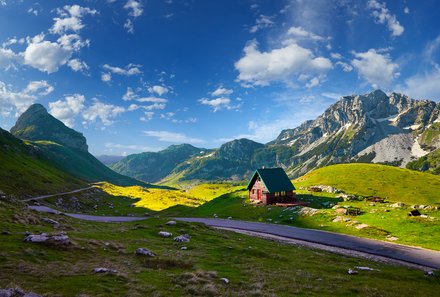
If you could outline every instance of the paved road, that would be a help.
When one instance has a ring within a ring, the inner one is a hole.
[[[414,247],[407,246],[375,240],[330,232],[311,229],[307,229],[290,226],[264,223],[240,221],[236,220],[201,218],[174,218],[177,220],[189,222],[196,222],[203,223],[212,227],[221,227],[231,229],[250,231],[263,234],[269,234],[292,239],[296,239],[356,251],[398,260],[436,269],[440,269],[440,252]],[[148,219],[145,217],[125,217],[103,216],[95,216],[82,214],[64,213],[66,215],[74,218],[91,221],[104,222],[128,222]],[[50,213],[61,214],[61,212],[45,206],[29,206],[29,208],[37,211]]]
[[[262,223],[220,219],[198,218],[176,218],[174,219],[189,222],[199,222],[214,227],[221,227],[242,230],[274,235],[337,247],[390,258],[436,269],[440,269],[440,252],[414,247],[407,246],[391,243],[330,232],[311,229],[305,229],[291,226]]]
[[[95,188],[95,186],[90,186],[90,187],[74,190],[69,192],[61,193],[52,194],[40,196],[35,197],[22,200],[23,201],[38,200],[53,197],[76,193],[88,190]]]
[[[61,212],[51,208],[44,206],[27,206],[31,209],[41,212],[43,212],[55,214],[63,214],[67,216],[75,218],[89,221],[102,222],[127,222],[143,220],[147,219],[147,217],[143,217],[113,216],[97,216],[81,214],[67,213]]]

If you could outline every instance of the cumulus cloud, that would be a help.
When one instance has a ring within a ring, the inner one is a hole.
[[[382,54],[374,49],[371,49],[366,52],[358,53],[354,52],[355,59],[351,60],[351,65],[358,71],[359,76],[371,83],[375,88],[389,85],[394,78],[398,77],[399,73],[397,72],[398,68],[398,65],[392,61],[391,57],[387,54]]]
[[[260,30],[266,28],[272,27],[274,24],[273,20],[271,19],[275,18],[272,16],[260,15],[258,19],[256,21],[255,25],[252,26],[249,31],[251,33],[255,33]]]
[[[134,92],[132,88],[128,87],[126,93],[124,94],[122,99],[125,101],[135,101],[143,103],[166,103],[169,101],[168,100],[164,98],[152,97],[141,97],[137,94]]]
[[[27,86],[23,90],[19,91],[15,91],[11,89],[8,85],[0,81],[0,113],[5,116],[10,114],[11,112],[16,111],[15,115],[21,114],[31,105],[36,102],[39,96],[44,96],[50,94],[55,89],[46,81],[30,81]]]
[[[367,7],[372,11],[372,15],[377,23],[382,24],[386,24],[389,31],[391,31],[392,36],[398,36],[402,35],[404,31],[404,27],[400,25],[400,24],[395,15],[392,15],[387,8],[385,3],[382,3],[377,0],[369,0],[367,3]]]
[[[89,68],[89,67],[85,62],[78,59],[72,59],[68,61],[67,64],[73,71],[78,72],[86,73]]]
[[[81,30],[84,26],[82,19],[85,15],[94,15],[98,13],[95,9],[91,9],[87,7],[82,7],[78,5],[66,5],[62,8],[59,8],[56,10],[59,17],[54,18],[54,23],[49,32],[56,34],[62,34],[68,31],[72,31],[77,32]]]
[[[95,122],[99,119],[104,126],[111,125],[116,117],[126,111],[125,108],[111,104],[107,104],[100,101],[94,98],[93,104],[83,111],[82,115],[84,119],[91,122]]]
[[[15,64],[20,62],[22,58],[22,57],[14,52],[10,49],[6,48],[0,48],[0,69],[3,69],[7,70],[15,68]]]
[[[81,113],[81,112],[85,107],[84,102],[85,104],[85,96],[78,94],[71,95],[65,96],[64,100],[60,100],[53,102],[49,102],[49,112],[55,117],[63,122],[67,126],[72,128],[75,124],[75,119],[77,115]]]
[[[301,27],[296,27],[294,26],[290,28],[289,29],[287,34],[299,39],[301,38],[306,39],[310,39],[316,41],[320,41],[325,40],[324,38],[320,36],[305,30],[305,29]]]
[[[425,73],[412,76],[405,80],[404,86],[399,86],[398,88],[401,92],[410,96],[414,98],[421,99],[429,99],[437,101],[440,101],[440,67],[438,66],[434,69]]]
[[[79,35],[75,34],[70,34],[68,35],[63,35],[58,38],[56,42],[44,40],[44,35],[38,35],[31,39],[29,39],[29,42],[23,54],[23,63],[44,72],[51,73],[58,71],[59,67],[66,64],[75,52],[78,52],[81,48],[90,45],[88,40],[83,41]]]
[[[159,95],[160,96],[161,96],[169,92],[168,88],[162,86],[156,85],[155,86],[149,87],[148,90],[150,93]]]
[[[107,82],[111,80],[111,74],[115,74],[125,76],[132,76],[141,74],[142,72],[140,69],[141,65],[131,63],[129,64],[123,68],[116,66],[112,66],[108,64],[103,64],[103,69],[107,72],[103,72],[101,76],[101,80]]]
[[[223,87],[220,87],[211,93],[211,96],[215,97],[222,96],[228,96],[232,94],[233,92],[233,90],[231,89],[227,89]]]
[[[167,104],[161,103],[155,103],[150,105],[144,106],[142,106],[143,109],[148,111],[155,110],[161,110],[165,109],[166,105]]]
[[[124,10],[125,9],[129,11],[128,13],[129,17],[124,24],[124,28],[126,28],[128,33],[134,34],[134,27],[133,20],[142,15],[143,13],[143,6],[141,2],[136,0],[128,0],[124,6]]]
[[[158,138],[159,141],[175,143],[189,143],[196,144],[203,143],[205,142],[201,139],[190,137],[182,133],[171,132],[167,131],[143,131],[146,136]]]
[[[295,43],[290,44],[267,52],[262,52],[258,50],[258,45],[256,41],[251,41],[244,49],[244,56],[235,63],[235,67],[239,72],[238,80],[242,82],[249,83],[256,86],[267,86],[272,82],[281,81],[285,82],[293,76],[298,76],[305,73],[314,73],[321,74],[325,73],[333,66],[329,59],[322,57],[315,57],[313,53],[308,49],[302,47]]]

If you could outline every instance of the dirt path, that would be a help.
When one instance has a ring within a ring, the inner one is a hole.
[[[95,188],[95,186],[90,186],[90,187],[79,189],[68,192],[52,194],[40,196],[30,198],[22,200],[23,201],[39,200],[52,197],[60,196],[65,195],[72,194],[88,190]]]

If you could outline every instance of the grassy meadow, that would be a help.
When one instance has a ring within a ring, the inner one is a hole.
[[[268,296],[401,296],[403,292],[409,295],[434,296],[438,290],[440,283],[439,277],[425,277],[423,271],[334,254],[328,252],[278,243],[235,233],[207,228],[202,225],[179,222],[172,226],[166,225],[167,219],[154,218],[132,223],[96,223],[81,221],[60,215],[39,214],[25,209],[22,203],[0,202],[0,289],[18,286],[25,290],[48,296]],[[72,244],[66,245],[29,243],[22,241],[26,231],[35,233],[44,232],[55,233],[66,232]],[[191,237],[190,242],[180,243],[158,236],[158,231],[168,231],[176,235],[188,233]],[[155,253],[156,257],[135,256],[134,251],[140,247],[148,248]],[[372,267],[375,271],[360,271],[358,275],[348,275],[347,270],[356,266]],[[117,271],[109,274],[95,274],[93,269],[98,267],[113,269]],[[44,216],[60,222],[60,227],[56,229],[43,221]],[[230,281],[227,285],[221,278],[226,278]],[[188,249],[182,250],[182,245]]]

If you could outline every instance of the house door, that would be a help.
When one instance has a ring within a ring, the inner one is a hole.
[[[258,189],[257,190],[257,199],[260,200],[261,200],[262,190]]]

